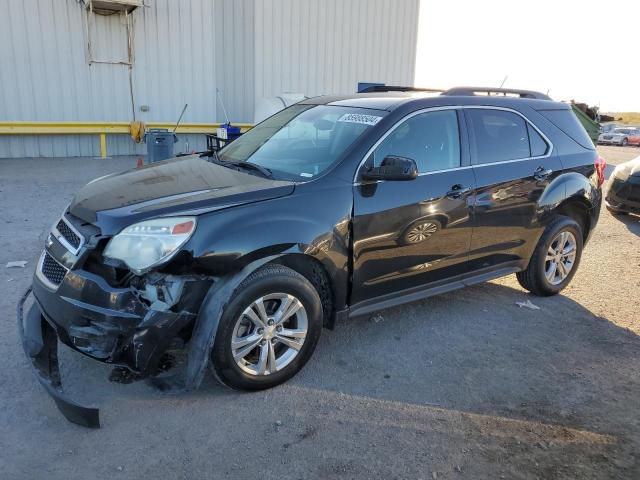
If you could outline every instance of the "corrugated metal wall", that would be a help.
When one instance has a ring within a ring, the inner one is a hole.
[[[398,85],[413,85],[414,79],[419,0],[261,0],[256,3],[255,22],[256,47],[255,88],[256,98],[274,96],[284,92],[301,93],[312,96],[330,93],[353,93],[359,82],[379,82]]]
[[[133,97],[136,119],[144,121],[171,121],[177,118],[184,103],[190,103],[183,122],[209,122],[223,120],[222,111],[216,103],[216,86],[223,92],[226,106],[232,121],[252,122],[255,98],[299,91],[309,96],[326,93],[353,92],[358,81],[378,81],[390,84],[413,84],[419,0],[146,0],[148,7],[137,9],[132,15],[134,64],[132,72]],[[89,64],[86,43],[86,14],[77,0],[0,0],[0,120],[83,121],[131,121],[132,115],[128,65]],[[0,157],[99,155],[98,142],[96,136],[0,136]],[[114,61],[127,59],[126,30],[123,15],[101,16],[89,16],[93,59]],[[144,145],[135,145],[127,135],[108,135],[107,139],[109,155],[144,153]],[[188,139],[191,148],[201,148],[204,143],[203,136],[182,136],[178,151]],[[148,112],[139,111],[142,104],[150,107]]]

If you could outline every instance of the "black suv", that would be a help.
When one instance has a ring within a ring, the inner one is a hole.
[[[94,180],[79,191],[49,234],[31,286],[35,303],[23,312],[26,293],[18,309],[23,344],[43,384],[70,421],[98,427],[98,410],[78,405],[63,395],[56,357],[57,339],[87,356],[114,365],[112,380],[126,382],[143,378],[163,389],[190,389],[199,386],[208,364],[221,383],[237,389],[257,390],[272,387],[289,379],[310,359],[324,326],[332,328],[336,320],[359,315],[514,273],[523,287],[537,295],[554,295],[567,286],[577,269],[583,248],[598,219],[605,164],[569,106],[535,92],[458,88],[437,95],[417,92],[386,92],[312,98],[291,106],[258,125],[220,151],[175,159]]]

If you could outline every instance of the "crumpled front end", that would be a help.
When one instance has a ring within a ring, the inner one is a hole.
[[[151,377],[171,366],[170,352],[181,350],[189,340],[202,300],[212,284],[211,277],[189,273],[153,271],[140,276],[105,265],[101,262],[101,250],[108,239],[102,236],[97,228],[67,214],[52,230],[36,268],[32,288],[34,303],[26,315],[23,309],[24,297],[18,309],[19,325],[25,351],[32,361],[41,382],[53,397],[64,415],[72,422],[91,427],[99,427],[98,410],[83,407],[64,397],[57,364],[57,340],[83,354],[102,362],[114,365],[127,381]]]

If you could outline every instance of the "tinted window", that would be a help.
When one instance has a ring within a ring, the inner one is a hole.
[[[557,127],[576,142],[583,147],[591,150],[595,149],[594,145],[586,131],[572,110],[568,109],[561,110],[546,110],[538,111],[553,123]]]
[[[374,165],[378,167],[385,157],[391,155],[411,158],[416,161],[420,173],[448,169],[460,166],[460,147],[457,114],[453,109],[423,113],[410,118],[394,129],[377,148],[374,153]]]
[[[541,136],[531,125],[527,124],[527,127],[529,135],[530,148],[532,157],[541,156],[545,155],[547,153],[548,145],[544,139]]]
[[[466,111],[471,120],[475,141],[477,161],[479,164],[526,158],[531,156],[526,122],[522,117],[514,113],[500,110],[469,109]]]

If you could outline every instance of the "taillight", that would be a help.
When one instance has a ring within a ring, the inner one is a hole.
[[[598,186],[602,186],[605,180],[606,161],[603,157],[599,156],[598,156],[594,163],[595,168],[598,176]]]

